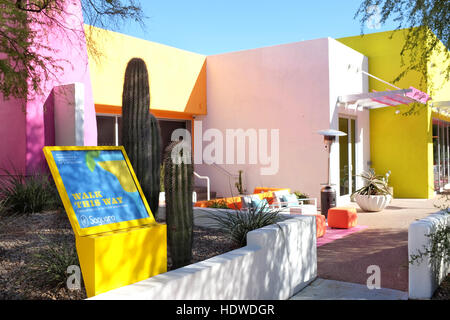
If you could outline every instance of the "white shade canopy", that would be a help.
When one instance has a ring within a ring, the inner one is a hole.
[[[324,136],[335,136],[333,137],[340,136],[346,136],[347,134],[341,131],[336,130],[332,129],[327,129],[323,130],[319,130],[318,133]]]

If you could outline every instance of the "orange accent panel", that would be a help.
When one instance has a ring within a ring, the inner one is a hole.
[[[154,116],[158,118],[171,119],[191,120],[193,120],[193,114],[186,113],[182,112],[168,111],[164,110],[152,109],[150,111]]]
[[[95,112],[97,113],[106,114],[121,115],[122,113],[122,108],[117,106],[103,105],[96,104],[95,107]]]
[[[342,228],[347,229],[356,226],[357,222],[357,213],[356,208],[336,207],[328,209],[328,226],[334,228]]]
[[[193,116],[194,115],[181,112],[168,111],[164,110],[152,109],[151,108],[150,113],[153,114],[156,118],[171,119],[193,120]],[[97,104],[96,103],[95,108],[96,113],[106,114],[121,115],[122,113],[122,108],[119,106],[101,105]]]

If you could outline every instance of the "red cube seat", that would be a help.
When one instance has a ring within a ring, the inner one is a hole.
[[[328,226],[332,228],[340,228],[347,229],[353,227],[357,225],[357,215],[356,208],[350,207],[336,207],[328,209]]]

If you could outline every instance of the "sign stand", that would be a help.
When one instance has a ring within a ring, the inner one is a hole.
[[[44,153],[75,234],[77,252],[88,297],[137,282],[167,271],[167,225],[156,223],[123,147],[44,147]]]
[[[159,224],[155,225],[143,226],[100,234],[76,237],[76,246],[81,267],[83,277],[88,297],[94,296],[107,291],[140,281],[167,271],[167,252],[166,225]]]

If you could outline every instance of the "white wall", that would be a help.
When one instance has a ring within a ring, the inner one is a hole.
[[[442,261],[436,266],[432,267],[429,257],[427,255],[424,259],[413,264],[409,264],[409,297],[412,299],[430,299],[439,285],[450,271],[450,265],[446,264]],[[427,235],[433,232],[440,226],[450,225],[450,215],[446,213],[437,213],[412,223],[409,228],[408,233],[408,258],[411,259],[411,255],[417,255],[419,250],[423,252],[424,248],[428,248],[430,244],[430,239]]]
[[[367,163],[370,159],[370,127],[369,110],[365,110],[361,108],[356,109],[356,106],[337,106],[337,100],[339,96],[368,92],[368,78],[360,72],[356,72],[356,69],[362,70],[368,72],[368,58],[354,50],[333,39],[329,38],[329,86],[330,124],[330,128],[338,130],[339,121],[339,117],[349,117],[356,120],[356,143],[355,147],[356,155],[356,173],[357,175],[369,168]],[[332,183],[336,184],[337,200],[337,205],[344,204],[350,200],[348,196],[344,197],[340,197],[339,182],[340,178],[339,139],[337,139],[337,143],[333,146],[331,157],[331,179]],[[360,178],[357,178],[356,184],[356,188],[363,186]]]
[[[248,150],[246,155],[247,164],[221,165],[230,173],[237,174],[239,170],[244,170],[244,184],[248,192],[252,192],[255,186],[270,187],[289,187],[294,191],[298,190],[320,199],[321,183],[327,182],[327,153],[324,147],[323,138],[316,131],[337,126],[337,113],[335,109],[338,95],[356,93],[366,90],[362,75],[349,74],[346,69],[349,62],[367,70],[367,59],[362,55],[330,38],[315,40],[216,55],[207,57],[207,93],[208,115],[195,120],[202,120],[203,133],[210,128],[216,128],[225,135],[226,129],[279,129],[279,171],[274,175],[261,175],[260,169],[268,166],[259,164],[248,164]],[[196,164],[195,169],[199,174],[210,176],[212,188],[222,196],[236,195],[235,180],[229,179],[218,169],[207,164],[200,165]],[[368,132],[368,111],[355,115],[363,118],[357,123],[364,126],[364,132]],[[339,163],[334,162],[333,180],[339,172]],[[360,163],[368,149],[363,151],[359,146]],[[365,140],[368,135],[361,134],[360,140]],[[203,141],[203,148],[210,143]],[[197,140],[195,148],[199,145]],[[198,131],[193,134],[198,136]]]
[[[98,295],[92,298],[102,300],[123,300],[127,299],[140,300],[207,300],[211,299],[220,300],[262,300],[287,299],[294,295],[316,278],[317,274],[316,229],[314,216],[298,216],[286,221],[249,232],[247,236],[247,246],[185,267],[181,268],[120,288]]]
[[[203,129],[216,128],[225,133],[226,129],[248,128],[279,129],[280,152],[279,157],[279,170],[276,175],[262,176],[259,169],[265,165],[223,165],[230,173],[237,174],[240,169],[244,169],[244,183],[250,193],[255,186],[272,187],[287,187],[309,193],[317,198],[321,182],[326,182],[327,155],[323,147],[323,138],[315,131],[329,127],[328,56],[328,38],[211,56],[207,57],[207,92],[208,114],[203,120]],[[223,196],[230,196],[230,184],[222,172],[207,165],[196,165],[195,170],[201,174],[210,176],[213,189]],[[234,181],[231,181],[231,191],[235,194]]]
[[[54,93],[54,110],[55,132],[55,145],[60,146],[83,146],[85,141],[84,110],[84,83],[73,83],[71,84],[57,86],[53,89]]]

